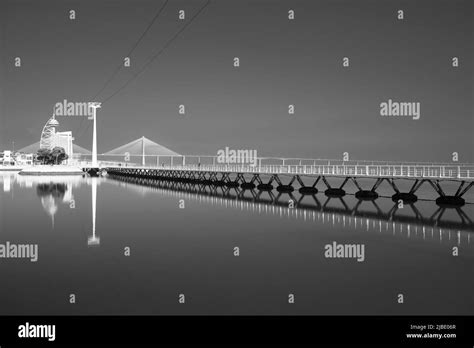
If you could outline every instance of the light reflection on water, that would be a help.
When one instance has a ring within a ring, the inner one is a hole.
[[[473,260],[472,225],[473,205],[469,204],[461,209],[439,209],[433,201],[419,202],[400,210],[390,199],[381,198],[373,202],[360,202],[352,196],[328,200],[321,192],[314,196],[280,195],[250,191],[240,191],[164,182],[118,178],[96,178],[71,176],[47,177],[28,177],[9,173],[0,175],[3,185],[0,202],[1,229],[0,240],[40,244],[40,262],[34,265],[18,260],[0,260],[1,273],[14,280],[0,290],[0,313],[5,314],[425,314],[474,314],[473,283],[470,278]],[[328,260],[323,257],[323,246],[335,240],[341,243],[365,243],[367,260],[360,264],[345,260]],[[405,291],[412,300],[405,307],[396,306],[390,297],[398,291]],[[302,300],[291,307],[284,305],[285,296],[294,290]],[[65,299],[72,290],[81,293],[81,301],[72,308]],[[184,306],[177,305],[175,298],[183,290],[194,299]],[[233,245],[239,245],[243,252],[237,265],[232,252]],[[123,257],[124,246],[131,246],[132,257]],[[459,246],[460,254],[456,259],[452,255],[452,246]],[[44,300],[38,301],[31,298],[32,289]],[[287,208],[290,197],[295,201],[295,208]],[[180,199],[186,203],[185,209],[179,209]]]
[[[404,235],[409,238],[420,234],[424,239],[428,237],[437,238],[442,241],[444,236],[450,240],[456,236],[459,244],[463,240],[470,244],[470,232],[474,232],[474,225],[466,210],[473,210],[474,206],[470,204],[463,208],[445,208],[439,207],[433,202],[419,202],[418,204],[431,205],[432,211],[423,214],[417,207],[417,203],[404,205],[409,214],[402,213],[398,203],[389,202],[388,208],[384,212],[376,201],[365,202],[345,197],[339,198],[329,198],[321,194],[311,195],[287,194],[249,190],[190,184],[168,181],[112,176],[112,179],[118,181],[120,187],[138,185],[135,189],[142,194],[156,192],[162,195],[173,197],[180,199],[193,200],[203,204],[222,206],[229,209],[238,209],[257,214],[269,214],[280,217],[317,221],[323,224],[336,225],[349,228],[362,229]],[[362,205],[374,205],[372,211],[363,210]],[[289,198],[294,202],[293,207],[289,208]],[[338,206],[330,205],[331,202],[341,203]]]

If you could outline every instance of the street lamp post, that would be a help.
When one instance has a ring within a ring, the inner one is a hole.
[[[97,135],[96,114],[96,110],[97,108],[101,108],[101,103],[97,102],[93,102],[89,104],[90,106],[93,110],[93,132],[92,153],[92,165],[95,169],[96,168],[98,167],[97,158]]]

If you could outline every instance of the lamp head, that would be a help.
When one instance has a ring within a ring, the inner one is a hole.
[[[89,102],[89,107],[97,109],[95,108],[101,108],[101,103],[99,102]]]

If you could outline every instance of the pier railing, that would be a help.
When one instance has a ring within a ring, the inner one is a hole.
[[[277,158],[256,158],[250,163],[220,163],[219,158],[214,156],[147,156],[146,165],[137,164],[132,162],[100,161],[100,167],[129,167],[145,169],[154,169],[217,172],[254,173],[273,175],[274,174],[303,175],[314,176],[319,175],[349,177],[347,176],[362,177],[424,178],[437,179],[474,180],[474,164],[433,163],[411,162],[402,163],[398,162],[370,161],[350,161],[311,159]],[[87,162],[82,162],[84,167],[87,167]],[[150,157],[154,160],[150,163]]]

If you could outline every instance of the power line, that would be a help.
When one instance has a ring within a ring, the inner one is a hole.
[[[152,20],[149,24],[136,43],[135,43],[127,54],[126,57],[130,57],[133,52],[145,36],[164,9],[169,0],[166,0]],[[94,99],[101,94],[101,93],[108,85],[113,79],[123,66],[123,63],[120,63],[114,71],[110,78],[109,78],[101,89],[96,94],[92,99],[92,100],[96,100]]]
[[[152,62],[162,54],[185,29],[189,26],[206,7],[210,4],[211,0],[208,0],[193,16],[183,27],[175,33],[170,40],[168,40],[161,50],[151,57],[149,61],[143,65],[141,69],[135,74],[123,85],[111,95],[101,102],[103,104],[112,98],[125,88],[127,87],[127,85],[140,75]],[[81,135],[89,129],[91,125],[90,122],[85,130]]]
[[[144,31],[135,43],[131,48],[125,57],[130,57],[134,51],[143,39],[163,11],[169,1],[170,0],[165,0],[162,6],[161,6],[156,14],[150,22]],[[115,77],[120,71],[123,66],[123,63],[120,63],[115,69],[112,73],[108,80],[107,80],[103,86],[90,100],[94,101],[106,88],[109,84]],[[83,117],[80,124],[79,129],[81,129],[84,121]],[[81,137],[86,130],[85,130],[80,133]],[[91,126],[89,122],[89,126],[87,129]]]
[[[155,55],[151,57],[149,61],[143,65],[141,69],[135,74],[123,85],[110,96],[103,100],[102,104],[109,100],[125,88],[127,87],[127,85],[140,75],[155,59],[159,57],[184,30],[194,21],[197,17],[209,4],[211,0],[208,0],[205,5],[201,7],[187,23],[179,30],[175,34],[163,47],[160,51],[158,51]]]

